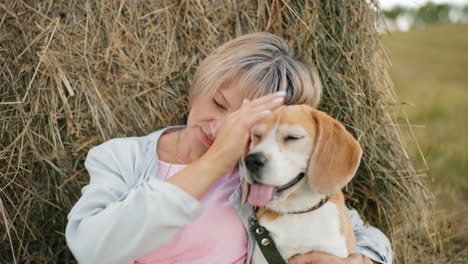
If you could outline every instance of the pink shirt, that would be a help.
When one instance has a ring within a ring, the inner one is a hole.
[[[245,263],[247,255],[247,242],[248,236],[240,218],[228,199],[240,183],[239,174],[237,170],[223,176],[214,183],[209,190],[200,200],[205,207],[202,215],[192,223],[181,228],[172,239],[172,240],[163,246],[152,251],[135,261],[135,263],[156,263],[160,264],[179,263],[201,264],[212,263],[234,263],[236,264]],[[188,165],[183,165],[169,164],[159,160],[158,172],[157,177],[166,180],[179,171]]]

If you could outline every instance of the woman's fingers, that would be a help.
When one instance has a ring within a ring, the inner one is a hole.
[[[247,128],[250,128],[257,123],[262,121],[264,119],[275,110],[279,107],[284,104],[285,93],[281,92],[271,94],[255,99],[251,101],[247,99],[243,100],[241,108],[235,114],[239,118],[239,122],[241,122],[245,124]]]
[[[277,103],[273,108],[272,106],[266,107],[262,107],[262,109],[258,109],[254,111],[253,111],[248,115],[241,117],[243,116],[240,117],[249,129],[258,123],[259,123],[265,119],[278,107],[282,105],[282,103]]]
[[[251,127],[267,118],[272,112],[271,110],[265,110],[261,112],[260,111],[257,115],[253,115],[250,120],[249,125]]]
[[[253,111],[257,112],[261,112],[265,110],[269,110],[272,111],[284,104],[284,98],[283,96],[279,96],[266,103],[255,106],[252,110]]]
[[[284,104],[285,92],[277,92],[258,98],[252,100],[246,99],[243,100],[240,109],[228,115],[225,126],[239,125],[242,124],[246,129],[250,130],[251,127],[264,119],[280,106]]]
[[[242,106],[240,110],[243,111],[241,110],[247,111],[249,115],[268,110],[272,111],[284,104],[284,97],[285,97],[284,93],[273,93],[275,94],[270,94],[257,99],[253,100],[249,102],[248,99],[245,99]]]
[[[284,96],[277,96],[265,103],[257,105],[249,110],[250,114],[254,114],[254,115],[258,113],[266,113],[269,111],[273,112],[275,110],[284,104]]]
[[[286,96],[286,92],[284,91],[279,91],[281,92],[272,93],[252,100],[251,101],[249,104],[250,106],[255,107],[265,104],[267,104],[271,102],[273,100],[277,98],[283,98]]]

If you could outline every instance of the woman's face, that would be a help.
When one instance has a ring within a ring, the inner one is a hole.
[[[224,122],[226,115],[239,109],[243,99],[239,93],[239,90],[236,82],[230,82],[230,83],[219,88],[213,98],[202,94],[195,97],[191,103],[191,108],[189,112],[187,123],[188,130],[191,131],[191,138],[192,148],[197,148],[198,152],[202,153],[206,152],[216,138],[217,132]]]

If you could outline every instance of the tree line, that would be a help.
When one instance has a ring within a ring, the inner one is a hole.
[[[462,5],[445,4],[438,4],[430,2],[417,8],[406,7],[397,5],[389,9],[382,10],[383,15],[387,20],[396,21],[398,18],[403,16],[410,19],[410,22],[414,28],[414,26],[418,26],[426,24],[441,23],[468,23],[468,4],[461,6]]]

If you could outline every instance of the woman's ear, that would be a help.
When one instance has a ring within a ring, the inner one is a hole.
[[[316,126],[316,136],[314,149],[309,162],[308,175],[309,183],[313,189],[322,194],[331,194],[335,193],[345,186],[349,182],[356,172],[358,168],[362,154],[362,150],[359,144],[341,123],[322,112],[315,109],[311,109],[311,114]]]

